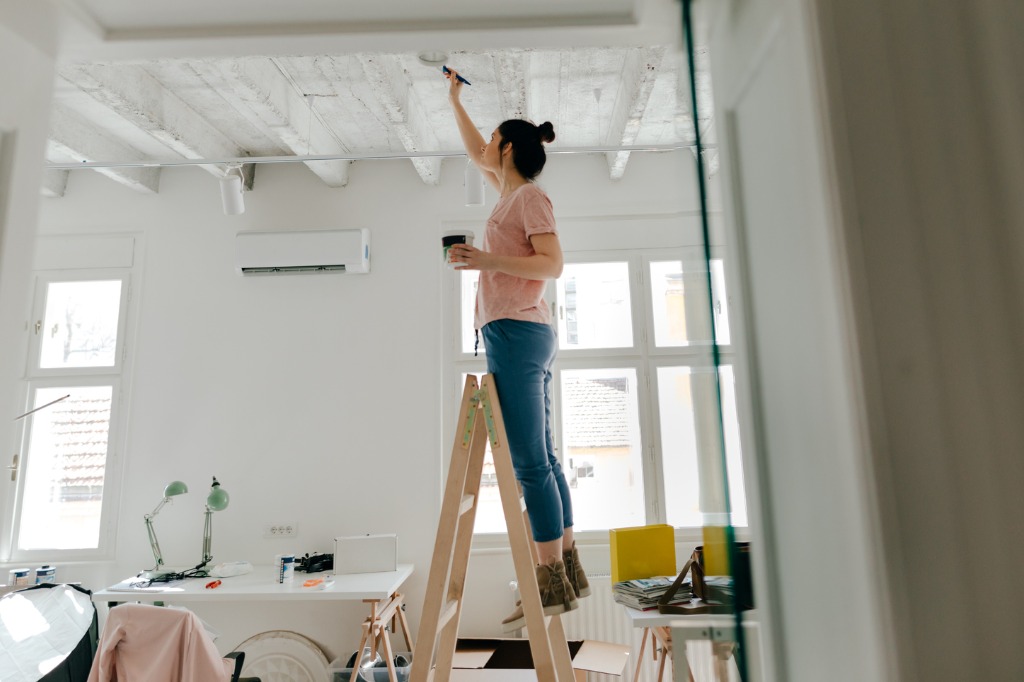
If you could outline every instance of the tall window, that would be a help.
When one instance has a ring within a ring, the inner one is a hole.
[[[724,269],[720,258],[712,261],[709,273],[700,249],[676,249],[567,254],[562,277],[548,288],[560,345],[553,384],[553,423],[556,448],[571,489],[577,530],[581,532],[658,522],[685,528],[720,522],[721,489],[727,473],[733,524],[743,526],[746,522]],[[459,274],[459,314],[450,316],[460,341],[449,364],[456,403],[466,374],[486,372],[485,349],[473,357],[473,303],[476,291],[476,272]],[[494,486],[493,465],[486,463],[476,523],[477,533],[505,532],[504,516]],[[723,365],[715,382],[710,343],[713,318]]]
[[[13,470],[16,489],[10,531],[13,558],[28,560],[37,556],[86,557],[100,555],[109,539],[109,524],[113,501],[107,486],[115,456],[119,418],[129,280],[127,270],[106,270],[66,274],[42,273],[37,280],[27,372],[25,411],[36,410],[23,419],[22,446]]]

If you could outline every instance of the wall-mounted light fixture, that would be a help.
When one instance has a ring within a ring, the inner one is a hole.
[[[244,213],[245,209],[243,196],[244,186],[242,169],[240,165],[232,165],[227,170],[225,175],[220,179],[221,187],[221,194],[223,210],[226,215],[236,215]]]

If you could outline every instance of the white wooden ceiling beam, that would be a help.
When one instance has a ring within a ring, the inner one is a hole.
[[[311,109],[309,102],[285,75],[273,59],[261,57],[230,60],[196,61],[193,65],[197,73],[210,86],[216,88],[231,106],[284,148],[297,155],[320,155],[347,154],[350,150],[340,142],[329,127],[317,116],[315,106]],[[304,164],[326,184],[331,187],[342,187],[348,184],[350,160],[310,161]]]
[[[492,58],[495,77],[495,83],[499,97],[502,120],[517,118],[528,118],[527,111],[527,91],[528,85],[526,79],[528,66],[529,54],[522,50],[510,50],[493,53]]]
[[[145,161],[145,156],[142,152],[115,139],[108,133],[99,129],[76,114],[62,106],[56,104],[52,109],[50,126],[49,145],[54,154],[83,161],[109,159]],[[143,193],[158,193],[160,168],[101,168],[96,171],[126,186]]]
[[[666,53],[666,48],[665,47],[635,48],[627,52],[621,75],[619,92],[612,113],[607,142],[614,145],[629,146],[635,143],[657,76]],[[623,176],[630,151],[608,152],[607,157],[611,180],[619,179]]]
[[[374,95],[382,107],[389,121],[391,130],[396,134],[405,151],[414,152],[439,149],[439,144],[436,135],[423,107],[415,95],[408,78],[398,58],[392,55],[370,54],[358,54],[358,58]],[[423,182],[429,185],[437,185],[440,180],[441,158],[413,158],[412,163]]]
[[[70,171],[53,169],[45,169],[40,190],[43,197],[50,198],[59,198],[64,196]]]
[[[73,65],[62,69],[62,76],[70,83],[131,124],[142,130],[172,151],[187,159],[220,158],[243,156],[244,152],[205,118],[178,97],[139,65]],[[204,166],[205,170],[219,177],[223,176],[223,169],[216,166]]]

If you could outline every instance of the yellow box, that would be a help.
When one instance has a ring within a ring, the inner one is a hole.
[[[674,530],[673,526],[664,524],[646,526],[610,529],[611,577],[612,583],[628,580],[658,576],[676,576],[676,563]]]

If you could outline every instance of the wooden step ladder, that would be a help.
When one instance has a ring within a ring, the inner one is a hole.
[[[467,376],[440,516],[425,598],[409,682],[449,682],[457,638],[486,446],[489,437],[500,496],[504,511],[534,667],[539,682],[574,682],[572,664],[560,616],[544,616],[536,575],[536,558],[524,502],[516,481],[493,377],[487,373],[480,382],[474,374]]]

